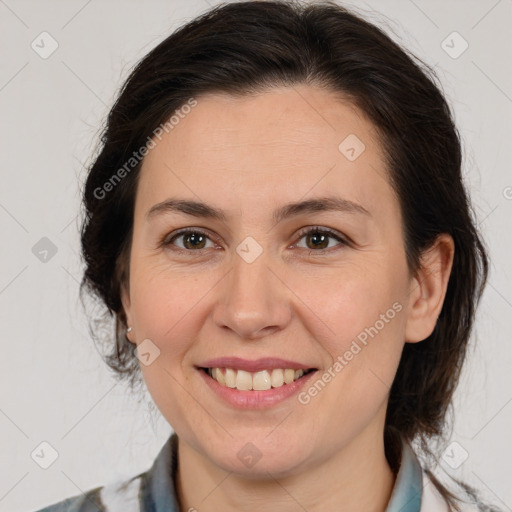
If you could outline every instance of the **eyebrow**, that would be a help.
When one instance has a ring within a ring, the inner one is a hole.
[[[332,196],[327,196],[296,202],[286,204],[273,212],[273,222],[278,223],[285,219],[305,213],[326,212],[338,212],[354,214],[362,214],[371,217],[370,212],[361,205],[352,201],[338,197]],[[228,221],[228,215],[222,210],[198,201],[170,198],[152,206],[145,216],[147,220],[162,214],[172,212],[180,213],[196,217],[207,218],[217,220],[224,222]]]

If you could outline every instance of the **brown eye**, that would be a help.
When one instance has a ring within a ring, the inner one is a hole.
[[[302,248],[313,250],[320,250],[329,249],[334,246],[329,246],[330,240],[334,239],[340,243],[336,245],[346,245],[344,239],[337,234],[329,230],[317,228],[313,228],[301,234],[301,239],[306,238],[306,247]]]
[[[177,234],[165,243],[165,245],[175,245],[180,249],[190,251],[205,249],[207,241],[210,240],[208,236],[204,233],[200,231],[190,230],[186,230],[188,231],[183,231]],[[182,245],[176,244],[175,241],[181,239],[182,239]]]

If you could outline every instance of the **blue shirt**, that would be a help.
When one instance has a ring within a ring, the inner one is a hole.
[[[179,512],[175,477],[177,473],[178,461],[178,437],[174,432],[161,449],[149,470],[122,482],[95,488],[82,495],[72,497],[40,510],[39,512]],[[402,446],[401,464],[386,512],[421,512],[423,471],[415,454],[409,444],[404,442]]]

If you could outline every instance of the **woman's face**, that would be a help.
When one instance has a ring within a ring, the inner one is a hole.
[[[313,466],[358,443],[381,442],[388,395],[407,335],[409,305],[417,285],[407,269],[399,204],[388,181],[383,153],[372,125],[357,109],[322,89],[303,86],[277,89],[252,97],[238,98],[220,94],[196,97],[197,103],[168,133],[164,133],[144,159],[136,196],[129,290],[123,301],[139,352],[143,376],[155,403],[181,439],[211,464],[242,474],[284,474]],[[200,368],[212,365],[231,368],[221,378],[244,389],[251,385],[264,390],[239,390],[220,384]],[[297,368],[316,369],[293,383],[279,385]],[[249,366],[261,358],[279,358],[287,362],[268,360]],[[219,358],[237,358],[241,360],[210,362]],[[198,205],[168,203],[170,199]],[[177,233],[185,228],[193,233]]]

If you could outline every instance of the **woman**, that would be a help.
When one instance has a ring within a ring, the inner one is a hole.
[[[244,2],[216,7],[170,35],[144,58],[130,75],[109,115],[100,153],[91,167],[84,191],[86,215],[82,231],[82,249],[86,267],[82,288],[100,297],[116,320],[116,343],[107,363],[133,384],[143,379],[157,406],[174,431],[150,470],[120,484],[101,487],[49,507],[45,511],[132,510],[136,511],[319,510],[414,512],[480,509],[471,492],[444,487],[420,462],[411,445],[414,441],[429,456],[428,441],[443,434],[446,413],[456,386],[488,268],[486,252],[476,228],[462,179],[460,142],[447,103],[429,73],[379,29],[334,3]]]

